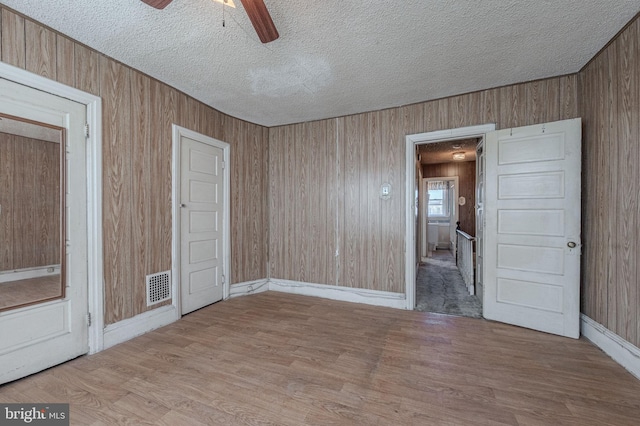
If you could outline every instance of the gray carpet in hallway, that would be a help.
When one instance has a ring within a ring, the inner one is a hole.
[[[482,318],[482,306],[477,296],[470,296],[455,263],[455,259],[448,250],[437,250],[432,257],[421,263],[417,273],[416,292],[416,311],[431,312],[477,318]]]

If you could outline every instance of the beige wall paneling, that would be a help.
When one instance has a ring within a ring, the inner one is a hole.
[[[399,107],[374,113],[379,116],[379,135],[382,161],[377,190],[373,195],[381,202],[381,222],[379,226],[379,230],[381,237],[381,245],[380,260],[382,258],[381,285],[378,289],[384,291],[400,293],[405,291],[404,262],[404,235],[400,230],[404,229],[405,215],[404,208],[405,204],[404,141],[405,133],[402,128],[402,117]],[[381,200],[379,197],[380,185],[384,182],[390,183],[392,192],[390,200]],[[377,260],[371,259],[372,267],[376,267]]]
[[[245,153],[254,159],[235,158],[239,168],[231,186],[239,188],[240,194],[236,200],[245,213],[231,226],[242,226],[241,231],[232,230],[236,236],[233,242],[232,259],[233,281],[265,278],[268,242],[267,171],[269,129],[231,118],[163,84],[27,19],[0,7],[0,56],[4,62],[31,70],[103,98],[103,215],[105,283],[105,325],[127,318],[146,311],[144,275],[167,270],[171,268],[171,124],[175,123],[230,143],[233,151],[242,146]],[[227,133],[232,134],[232,140],[226,140]]]
[[[284,237],[286,234],[284,230],[283,204],[281,200],[284,194],[282,187],[284,183],[284,174],[283,170],[284,162],[284,150],[282,146],[285,142],[284,134],[286,127],[274,127],[269,130],[269,143],[268,147],[269,157],[268,170],[269,198],[269,258],[268,277],[285,277],[281,267],[284,263]]]
[[[611,122],[612,137],[617,143],[617,157],[611,178],[616,198],[611,202],[618,209],[610,216],[614,216],[612,234],[617,239],[615,246],[617,250],[615,268],[617,275],[615,282],[620,284],[614,307],[610,305],[609,310],[614,309],[616,313],[617,334],[624,336],[627,340],[639,345],[640,339],[638,328],[638,279],[637,275],[639,230],[638,200],[640,177],[639,167],[640,151],[640,101],[638,89],[640,70],[637,66],[638,58],[638,19],[635,24],[622,33],[608,49],[615,53],[615,62],[610,57],[610,67],[615,90],[615,103],[612,107],[614,116]]]
[[[130,83],[131,70],[103,56],[100,59],[100,84],[103,101],[103,181],[104,187],[103,202],[105,304],[105,325],[133,316],[133,306],[131,249],[132,221],[131,213],[132,205],[132,164],[131,106]]]
[[[14,249],[14,269],[20,269],[30,267],[35,257],[35,250],[36,240],[33,231],[33,225],[36,218],[36,207],[34,195],[36,191],[36,175],[32,167],[27,167],[35,156],[35,140],[13,136],[15,146],[14,150],[16,166],[15,171],[15,188],[20,190],[14,193],[13,205]]]
[[[68,86],[75,87],[75,74],[74,70],[75,60],[75,43],[66,37],[56,34],[56,80],[61,83],[65,84]]]
[[[15,146],[13,142],[13,136],[4,133],[0,133],[0,205],[3,209],[0,213],[0,270],[4,270],[13,269],[14,257],[13,243],[14,239],[13,214],[9,208],[13,203],[13,198],[15,175]]]
[[[154,231],[154,238],[151,243],[153,257],[152,272],[166,271],[171,269],[172,215],[171,211],[172,203],[171,193],[172,185],[172,124],[178,122],[178,110],[177,106],[179,91],[159,82],[158,87],[160,96],[159,103],[162,109],[154,111],[160,113],[157,123],[161,123],[160,128],[160,136],[157,147],[152,150],[152,165],[153,169],[151,177],[152,188],[157,187],[151,194],[157,204],[152,204],[151,208],[154,213],[157,223],[151,225],[156,227]]]
[[[55,80],[56,78],[56,34],[52,31],[30,20],[26,20],[25,25],[25,30],[26,46],[30,47],[26,50],[26,69],[36,74]]]
[[[35,141],[35,152],[36,158],[35,165],[32,169],[35,175],[35,184],[34,203],[36,207],[35,214],[35,221],[32,225],[34,234],[34,247],[35,251],[34,262],[31,266],[40,266],[60,264],[60,177],[59,173],[60,167],[60,159],[59,144],[50,142]]]
[[[94,51],[77,43],[74,43],[74,64],[73,69],[74,75],[75,87],[79,89],[100,97],[100,57],[101,55]],[[59,75],[58,79],[63,79]]]
[[[339,242],[340,256],[336,259],[337,285],[400,292],[404,292],[404,194],[404,135],[409,134],[493,122],[502,128],[577,117],[576,79],[571,77],[560,77],[552,79],[478,92],[397,108],[315,122],[300,131],[298,124],[270,129],[270,259],[271,277],[296,280],[300,278],[300,265],[312,265],[305,248],[300,229],[311,223],[299,215],[293,222],[290,218],[293,207],[309,200],[295,193],[295,186],[300,178],[299,163],[308,163],[306,148],[313,154],[316,139],[320,139],[322,123],[335,122],[338,147],[338,161],[336,202],[338,210],[336,238]],[[379,188],[384,181],[392,184],[392,201],[380,203]],[[335,142],[326,135],[325,146],[330,146]],[[473,206],[471,195],[467,199],[469,207]],[[297,220],[303,220],[305,226],[296,225]],[[298,143],[300,137],[306,138],[305,144]]]
[[[131,106],[131,144],[132,178],[131,208],[132,222],[131,246],[132,294],[133,308],[135,313],[145,312],[146,308],[146,288],[145,283],[146,275],[157,272],[150,269],[151,263],[152,247],[149,242],[151,228],[150,224],[151,202],[151,172],[156,169],[151,168],[151,136],[150,131],[151,123],[149,115],[151,111],[151,79],[141,73],[133,72],[130,80],[132,101]]]
[[[363,161],[361,157],[367,157],[362,131],[363,127],[364,113],[343,118],[343,133],[340,137],[340,147],[342,151],[341,175],[342,181],[340,186],[343,190],[341,208],[345,217],[341,222],[343,226],[340,231],[341,235],[340,262],[341,275],[339,280],[341,285],[347,287],[358,287],[366,285],[365,281],[367,265],[360,262],[360,254],[363,249],[361,239],[364,232],[361,228],[367,225],[365,212],[360,211],[367,206],[362,205],[361,197],[367,197],[367,189],[361,187],[362,181],[360,175]],[[360,272],[362,267],[364,273]]]
[[[636,346],[640,344],[638,257],[640,241],[637,231],[640,219],[640,203],[638,199],[640,176],[638,166],[640,159],[640,84],[639,21],[638,18],[578,74],[579,86],[580,113],[584,120],[583,144],[584,156],[583,212],[584,216],[583,235],[585,246],[582,276],[583,294],[582,312]]]
[[[238,283],[266,278],[267,246],[267,201],[268,181],[266,177],[268,164],[268,134],[259,126],[237,119],[225,117],[223,121],[225,129],[224,138],[231,146],[231,230],[232,242],[231,283]],[[216,116],[212,116],[211,121],[219,120]]]
[[[578,107],[578,74],[572,74],[558,78],[560,95],[560,102],[559,106],[560,110],[558,119],[563,120],[572,118],[576,118]]]
[[[2,46],[1,50],[3,62],[10,64],[19,68],[25,68],[25,58],[26,54],[25,43],[25,20],[20,16],[3,8],[1,9],[2,17],[1,23],[2,41],[1,39]]]

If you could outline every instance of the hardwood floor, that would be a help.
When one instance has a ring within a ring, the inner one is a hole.
[[[71,424],[84,425],[146,424],[157,425],[316,425],[339,424],[390,425],[636,425],[640,416],[640,382],[588,341],[568,339],[483,320],[397,310],[270,292],[218,303],[188,315],[173,324],[91,356],[85,356],[27,378],[0,387],[0,402],[70,402]]]

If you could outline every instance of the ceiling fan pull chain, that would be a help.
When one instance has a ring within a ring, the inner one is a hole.
[[[223,18],[222,21],[222,25],[223,27],[227,26],[225,24],[225,6],[226,0],[222,3]]]

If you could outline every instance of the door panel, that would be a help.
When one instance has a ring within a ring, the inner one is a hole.
[[[64,288],[63,293],[41,302],[37,297],[25,307],[5,307],[0,315],[0,383],[17,379],[71,359],[88,352],[87,314],[88,310],[87,287],[87,218],[86,143],[84,135],[84,126],[86,119],[86,109],[84,105],[0,78],[0,113],[14,117],[17,121],[26,120],[43,128],[57,129],[66,136],[57,142],[64,156],[60,169],[64,179],[57,190],[58,203],[51,201],[38,208],[33,217],[34,227],[45,223],[43,216],[49,209],[55,217],[64,219],[58,226],[62,232],[55,232],[51,225],[47,225],[46,234],[55,235],[61,248],[60,265],[51,265],[49,259],[31,268],[20,267],[19,271],[2,271],[4,278],[16,272],[21,281],[20,285],[29,285],[43,278],[37,274],[59,274]],[[39,253],[45,253],[45,246],[51,244],[48,239],[39,238],[29,250]],[[0,208],[0,215],[8,215],[19,205],[5,200]],[[47,189],[38,193],[41,199],[49,199],[55,190]],[[0,286],[12,285],[5,280]],[[4,180],[0,185],[8,184]],[[39,188],[48,188],[45,184]]]
[[[574,338],[579,337],[580,206],[581,119],[575,119],[488,133],[485,145],[486,160],[484,252],[484,314],[487,318]]]
[[[181,261],[181,297],[182,313],[186,314],[223,298],[223,265],[224,261],[222,223],[224,208],[224,177],[223,168],[224,152],[222,148],[204,143],[185,136],[181,136]]]

